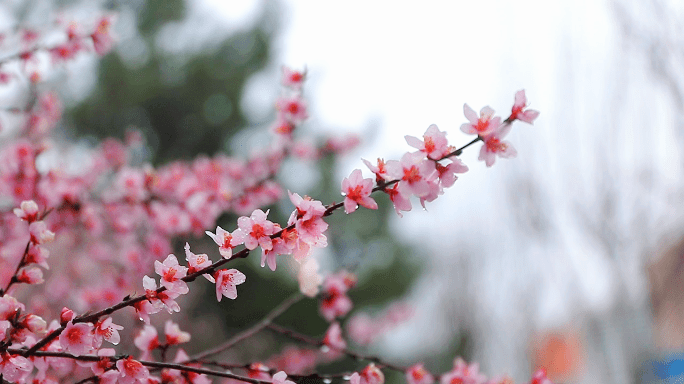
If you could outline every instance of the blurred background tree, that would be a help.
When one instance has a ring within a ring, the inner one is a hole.
[[[245,84],[251,75],[263,69],[269,61],[272,36],[277,27],[275,15],[269,12],[274,7],[265,7],[251,27],[224,38],[217,47],[210,46],[193,55],[187,54],[180,57],[163,50],[158,43],[160,30],[168,23],[181,21],[186,15],[188,6],[184,0],[151,0],[133,5],[127,2],[111,2],[112,9],[116,11],[123,7],[133,8],[137,16],[137,36],[132,38],[144,45],[145,59],[133,65],[126,63],[116,51],[101,60],[98,71],[97,84],[89,96],[69,111],[69,125],[79,135],[94,135],[99,138],[110,137],[122,137],[127,127],[133,126],[143,131],[154,152],[153,162],[157,164],[176,159],[189,159],[199,154],[211,155],[225,149],[225,145],[236,132],[248,124],[239,106]]]

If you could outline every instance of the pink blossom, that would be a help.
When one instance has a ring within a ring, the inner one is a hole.
[[[142,321],[146,324],[150,323],[150,316],[148,315],[158,313],[163,307],[152,304],[150,301],[145,300],[137,302],[133,305],[139,318]]]
[[[284,371],[280,371],[273,375],[272,382],[274,384],[295,384],[293,381],[287,380],[287,375]]]
[[[41,284],[44,282],[42,270],[37,267],[24,267],[19,270],[19,272],[16,277],[17,282],[21,283],[30,284]]]
[[[158,335],[156,328],[150,325],[145,325],[135,338],[134,343],[137,348],[144,352],[149,352],[155,349],[160,347],[161,343],[159,342]]]
[[[282,370],[292,374],[304,374],[312,372],[317,363],[319,354],[318,351],[306,348],[300,348],[293,346],[288,346],[278,355],[271,357],[267,364],[271,367],[277,370]]]
[[[188,263],[189,267],[186,273],[189,275],[199,271],[212,265],[212,261],[208,257],[206,254],[195,254],[190,251],[189,245],[186,241],[185,247],[186,259]],[[214,283],[215,281],[210,274],[203,274],[204,277],[211,282]]]
[[[66,307],[63,307],[60,313],[60,323],[65,323],[71,321],[75,317],[75,313],[70,309]]]
[[[50,49],[49,51],[52,57],[53,61],[57,62],[61,61],[65,61],[74,58],[76,55],[83,47],[79,42],[67,42]]]
[[[424,197],[430,194],[431,188],[430,183],[434,178],[434,174],[436,169],[433,161],[427,160],[421,153],[405,153],[402,157],[400,161],[392,160],[387,162],[388,177],[392,179],[399,179],[398,189],[402,195],[406,196],[413,195],[420,197]]]
[[[468,365],[461,357],[457,357],[454,362],[454,368],[449,372],[442,375],[440,380],[441,384],[450,384],[456,381],[465,384],[483,384],[487,381],[487,377],[479,372],[479,365],[475,363]]]
[[[326,290],[330,290],[333,286],[342,291],[346,292],[357,284],[358,280],[357,276],[353,273],[346,270],[342,270],[334,274],[329,275],[324,285]]]
[[[331,321],[338,317],[344,316],[352,309],[353,305],[352,301],[347,295],[336,290],[331,290],[323,298],[320,303],[320,311],[322,315],[327,321]]]
[[[98,22],[97,26],[95,30],[90,36],[92,40],[95,51],[100,55],[104,55],[109,52],[113,48],[114,40],[111,34],[110,30],[113,19],[112,17],[102,17]]]
[[[364,180],[360,169],[355,169],[348,178],[344,178],[342,182],[342,193],[345,197],[344,201],[345,213],[352,213],[361,205],[369,209],[377,209],[378,207],[377,203],[370,197],[373,187],[373,180],[369,178]]]
[[[308,117],[307,112],[307,108],[305,102],[299,96],[295,96],[290,98],[281,98],[276,101],[276,107],[281,115],[289,121],[293,122],[295,124],[299,124],[305,120]]]
[[[534,374],[532,378],[531,379],[530,384],[553,384],[551,380],[547,378],[545,369],[538,369]]]
[[[255,379],[262,380],[271,380],[271,377],[269,373],[269,369],[265,364],[258,362],[254,362],[248,367],[247,372],[248,377]]]
[[[32,43],[36,42],[39,37],[40,36],[38,32],[32,29],[26,29],[21,32],[23,33],[22,34],[21,39],[24,44],[29,45],[34,44]]]
[[[216,294],[218,302],[220,302],[223,295],[230,299],[237,299],[237,291],[236,286],[245,282],[247,276],[235,269],[222,269],[214,273],[214,277],[216,282]]]
[[[287,229],[282,231],[281,236],[272,239],[273,248],[270,251],[262,248],[261,261],[261,267],[264,267],[266,263],[272,271],[275,271],[277,266],[276,261],[278,255],[283,255],[292,254],[296,249],[298,245],[298,237],[296,233],[296,229]],[[274,224],[274,232],[276,233],[282,230],[278,224]]]
[[[36,244],[43,244],[48,243],[54,240],[55,234],[48,229],[44,221],[35,221],[29,225],[29,232],[31,237],[31,241]]]
[[[423,209],[427,209],[425,203],[433,201],[438,197],[443,194],[443,190],[439,178],[439,171],[436,171],[426,178],[425,182],[426,181],[429,188],[429,192],[425,196],[421,196],[419,199]],[[435,170],[437,170],[437,163],[435,163]]]
[[[432,374],[424,368],[423,363],[412,365],[406,372],[406,379],[409,384],[431,384],[434,382],[434,378]]]
[[[149,193],[146,186],[146,176],[144,170],[125,167],[117,173],[116,187],[118,191],[126,201],[133,203],[143,201],[148,197]]]
[[[100,154],[109,167],[118,168],[124,165],[127,161],[127,150],[125,146],[119,140],[112,138],[106,138],[100,145]]]
[[[7,72],[0,72],[0,84],[4,85],[8,84],[11,78],[14,77],[14,76]]]
[[[91,364],[90,367],[94,374],[99,376],[103,374],[107,370],[109,369],[112,364],[109,357],[113,356],[117,353],[114,349],[110,348],[102,348],[97,351],[97,356],[101,356],[101,359]]]
[[[93,347],[93,325],[89,323],[81,323],[73,324],[73,322],[69,321],[59,337],[60,344],[63,350],[78,356],[89,353]]]
[[[453,156],[448,159],[452,161],[447,166],[437,163],[436,166],[441,186],[445,188],[449,188],[454,184],[457,179],[456,173],[464,173],[468,171],[468,167],[457,157]]]
[[[488,136],[483,138],[484,143],[481,148],[478,160],[485,161],[486,167],[491,167],[495,162],[497,156],[504,158],[511,158],[516,156],[517,152],[510,142],[501,140],[507,135],[511,128],[511,124],[504,124]]]
[[[0,320],[0,340],[5,340],[6,337],[8,333],[7,332],[12,326],[10,322],[7,320]]]
[[[189,384],[211,384],[212,382],[206,375],[188,371],[181,372],[177,370],[166,369],[162,371],[162,383],[184,383],[189,382]],[[174,359],[175,363],[183,364],[192,367],[202,367],[202,364],[198,363],[186,363],[190,358],[183,349],[179,348]]]
[[[292,134],[296,128],[296,125],[290,121],[286,119],[281,116],[279,116],[272,128],[274,133],[286,136],[289,140]]]
[[[328,227],[328,225],[323,219],[326,209],[320,201],[314,200],[307,196],[303,198],[299,195],[288,191],[291,202],[295,205],[295,211],[289,216],[288,225],[295,224],[295,228],[297,232],[297,243],[294,255],[297,260],[301,260],[308,256],[311,251],[311,247],[327,247],[327,238],[324,234]]]
[[[464,112],[465,116],[470,122],[462,124],[460,128],[465,134],[476,134],[482,137],[486,136],[498,128],[501,123],[501,117],[493,117],[495,111],[488,106],[483,107],[480,112],[480,116],[479,119],[475,111],[466,104],[464,104]]]
[[[377,160],[377,166],[373,165],[368,160],[362,159],[364,163],[376,176],[376,182],[379,183],[384,182],[388,177],[387,173],[386,164],[383,159],[379,158]]]
[[[294,155],[301,159],[310,160],[314,160],[320,157],[320,154],[314,143],[308,140],[304,139],[300,139],[295,141],[291,146],[291,150]]]
[[[397,183],[393,187],[389,188],[385,188],[385,192],[389,195],[390,199],[392,202],[396,212],[400,217],[404,217],[403,216],[400,211],[411,211],[412,207],[409,196],[402,194],[399,189]]]
[[[188,342],[191,337],[189,333],[180,330],[179,325],[175,323],[168,319],[165,324],[165,329],[166,345],[175,345]]]
[[[231,233],[225,230],[219,226],[217,226],[215,234],[208,231],[205,232],[208,236],[212,238],[217,245],[219,245],[219,252],[223,258],[229,259],[232,255],[232,249],[241,243],[231,235]]]
[[[0,320],[9,320],[13,318],[16,314],[25,311],[25,306],[15,298],[5,293],[0,299]]]
[[[111,316],[105,319],[97,322],[95,326],[94,339],[94,346],[98,349],[101,345],[103,339],[115,345],[118,345],[120,341],[120,336],[118,331],[124,329],[124,327],[113,323]]]
[[[49,251],[45,248],[41,246],[34,243],[31,243],[27,254],[25,260],[25,264],[37,264],[45,269],[49,269],[49,266],[47,262],[47,258],[49,257]]]
[[[155,201],[150,206],[152,212],[155,225],[159,232],[169,235],[171,235],[188,232],[192,226],[191,216],[188,212],[179,206],[172,204],[166,204]]]
[[[19,382],[23,382],[32,370],[33,366],[29,360],[22,356],[13,356],[6,352],[0,352],[0,375],[6,380],[17,383]]]
[[[186,276],[188,267],[180,266],[175,255],[169,254],[163,263],[155,260],[155,272],[161,276],[160,284],[168,289],[168,291],[176,292],[180,294],[185,294],[189,292],[189,289],[186,282],[180,279]]]
[[[526,96],[524,90],[519,90],[515,95],[515,99],[511,114],[508,120],[512,121],[516,119],[533,125],[534,120],[539,116],[539,112],[535,110],[529,110],[531,109],[524,110],[527,106],[527,101]]]
[[[138,361],[133,359],[132,357],[128,357],[117,361],[116,366],[119,372],[119,377],[118,382],[124,384],[131,384],[144,383],[149,376],[149,370]]]
[[[308,244],[315,244],[321,242],[328,244],[323,233],[328,228],[328,224],[322,219],[325,214],[325,206],[319,200],[314,200],[308,196],[302,197],[295,193],[288,191],[290,200],[295,207],[295,211],[290,216],[288,224],[295,224],[299,238]]]
[[[303,71],[299,71],[293,70],[283,65],[282,70],[282,84],[286,87],[292,88],[297,90],[301,88],[304,81],[306,77],[306,69]]]
[[[81,36],[80,27],[77,23],[72,21],[68,25],[66,30],[68,41],[76,41],[81,39]]]
[[[346,341],[343,339],[342,334],[341,325],[337,322],[333,322],[330,326],[326,332],[323,342],[329,347],[333,349],[340,350],[344,350],[347,346]]]
[[[278,253],[273,250],[268,251],[264,249],[262,249],[261,256],[261,260],[260,264],[262,268],[267,264],[272,271],[275,271],[277,267],[277,261],[276,259],[278,255]],[[274,240],[274,245],[275,245],[277,240]]]
[[[238,219],[238,225],[239,229],[234,232],[233,236],[240,241],[244,241],[245,247],[250,250],[254,250],[258,245],[267,250],[271,250],[273,246],[271,236],[274,232],[274,224],[266,219],[268,212],[264,212],[260,209],[256,209],[249,218],[243,216]]]
[[[143,278],[143,286],[145,289],[147,298],[157,312],[146,312],[149,314],[158,312],[160,309],[165,307],[169,313],[180,311],[180,307],[175,300],[180,294],[176,291],[166,290],[161,292],[157,292],[157,285],[155,279],[148,277],[146,274]],[[141,308],[145,308],[142,305]]]
[[[405,136],[405,139],[410,146],[419,149],[419,151],[424,153],[427,157],[434,160],[439,160],[451,151],[446,138],[446,132],[440,131],[436,125],[432,124],[428,128],[423,136],[423,141],[413,136]]]
[[[384,375],[382,372],[375,364],[371,363],[362,370],[359,375],[360,377],[360,384],[384,384]]]
[[[312,257],[307,259],[304,263],[301,264],[298,275],[298,279],[300,290],[306,296],[313,298],[318,294],[320,286],[323,280],[322,276],[318,273],[319,265],[316,259]]]
[[[120,375],[119,371],[115,369],[109,369],[97,375],[99,382],[99,384],[118,384]],[[107,369],[109,368],[108,366]]]
[[[15,208],[12,212],[21,219],[30,223],[34,222],[38,217],[39,210],[38,206],[35,201],[31,200],[25,200],[20,204],[20,208]]]
[[[375,321],[368,315],[364,313],[360,313],[352,316],[346,324],[348,335],[354,342],[360,345],[368,345],[381,333]]]
[[[382,321],[386,327],[389,326],[395,326],[404,322],[408,320],[413,316],[415,312],[413,307],[407,303],[401,302],[396,302],[391,304],[383,316]]]

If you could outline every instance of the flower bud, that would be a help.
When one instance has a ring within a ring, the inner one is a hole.
[[[26,200],[21,203],[19,208],[15,208],[13,211],[19,218],[26,221],[30,223],[34,222],[38,217],[39,208],[35,201],[31,200]]]
[[[43,221],[37,221],[30,224],[29,228],[29,232],[31,237],[31,241],[36,244],[42,244],[50,242],[54,240],[55,234],[49,230],[46,225]]]
[[[24,326],[32,332],[35,333],[43,333],[46,329],[47,325],[44,319],[39,316],[33,314],[29,314],[23,319],[22,324]]]
[[[72,320],[75,316],[74,312],[66,307],[64,307],[61,312],[60,317],[60,322],[63,324],[68,322]]]

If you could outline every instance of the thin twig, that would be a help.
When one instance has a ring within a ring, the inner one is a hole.
[[[394,364],[388,363],[377,357],[363,355],[352,351],[346,348],[341,349],[328,345],[322,340],[300,333],[291,329],[274,324],[270,324],[266,327],[273,331],[296,340],[319,347],[325,345],[332,350],[340,352],[352,358],[359,360],[364,360],[372,362],[380,366],[388,368],[403,373],[407,371],[408,367],[399,366]]]
[[[219,353],[225,351],[241,341],[246,339],[252,336],[271,324],[274,319],[283,313],[293,305],[302,300],[305,296],[298,292],[287,299],[269,313],[260,321],[244,331],[239,333],[218,346],[195,355],[183,363],[194,362]]]

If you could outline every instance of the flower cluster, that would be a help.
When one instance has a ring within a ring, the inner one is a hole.
[[[524,90],[521,90],[516,93],[513,107],[510,115],[502,124],[501,117],[494,117],[494,110],[487,106],[481,109],[479,119],[475,112],[466,104],[464,104],[464,113],[469,122],[462,125],[461,130],[468,134],[476,134],[484,143],[480,151],[479,160],[484,161],[487,166],[491,167],[494,163],[497,156],[504,158],[508,158],[515,157],[517,153],[514,147],[507,141],[502,140],[510,132],[511,126],[511,122],[518,120],[532,124],[539,114],[538,111],[527,109],[527,100]]]
[[[328,275],[325,280],[322,288],[324,293],[320,302],[320,313],[329,322],[338,317],[345,316],[351,310],[353,305],[351,300],[347,294],[348,290],[356,284],[356,277],[352,274],[346,271],[342,271],[335,274]]]
[[[131,165],[130,154],[144,144],[141,133],[130,131],[125,140],[108,139],[87,150],[89,161],[75,174],[58,167],[47,169],[36,166],[40,159],[56,149],[49,133],[61,118],[61,103],[53,93],[30,94],[31,105],[4,109],[25,116],[23,123],[0,148],[0,194],[11,207],[0,211],[0,379],[11,382],[48,384],[63,381],[111,383],[211,383],[213,377],[259,383],[292,384],[317,374],[314,367],[345,356],[374,362],[357,371],[346,371],[329,376],[356,384],[383,384],[385,370],[401,371],[409,384],[453,383],[500,384],[507,379],[487,379],[476,364],[468,364],[458,357],[452,370],[435,376],[419,363],[406,368],[353,352],[346,341],[367,344],[411,315],[407,306],[396,305],[374,319],[359,313],[347,319],[354,306],[348,292],[357,284],[355,275],[344,270],[322,276],[312,250],[328,246],[326,217],[343,208],[348,215],[361,208],[378,210],[378,195],[387,194],[398,214],[411,210],[414,198],[424,207],[444,193],[468,167],[458,158],[465,148],[481,140],[480,159],[493,166],[495,157],[512,157],[516,150],[504,139],[515,119],[532,124],[539,112],[528,109],[524,91],[517,92],[510,116],[504,120],[486,106],[478,115],[465,104],[462,131],[478,137],[459,149],[448,142],[446,132],[431,124],[421,138],[405,136],[412,149],[397,160],[364,161],[375,177],[366,179],[358,168],[340,182],[343,201],[329,204],[288,190],[289,202],[294,208],[286,223],[271,222],[268,208],[286,195],[276,178],[284,161],[291,157],[317,159],[326,154],[345,152],[359,143],[356,137],[329,138],[316,144],[298,134],[309,113],[302,89],[307,72],[283,68],[283,93],[274,103],[277,112],[269,145],[246,158],[219,155],[175,162],[159,167]],[[233,339],[191,357],[179,346],[190,341],[192,335],[171,319],[165,322],[163,338],[150,316],[164,310],[174,317],[193,283],[204,278],[214,285],[217,300],[238,298],[238,287],[247,276],[232,266],[256,251],[260,247],[261,265],[275,272],[280,256],[292,256],[299,265],[300,292],[309,297],[317,297],[321,316],[331,324],[319,339],[275,325],[274,319],[304,296],[298,293],[235,339],[239,341],[268,328],[307,346],[289,346],[263,364],[255,361],[236,366],[206,359],[234,346]],[[20,51],[0,61],[0,84],[24,76],[35,84],[42,81],[36,67],[48,55],[53,63],[63,63],[88,50],[102,55],[113,47],[112,16],[104,16],[85,26],[71,22],[60,26],[56,45],[45,44],[43,31],[19,30]],[[217,257],[193,253],[186,242],[184,263],[171,252],[175,238],[206,233],[217,246]],[[228,212],[239,216],[230,231],[216,225],[218,218]],[[42,284],[45,295],[19,295],[20,287]],[[536,372],[531,383],[550,384],[543,370]],[[137,347],[137,358],[126,354],[131,346]],[[135,314],[126,318],[124,308]]]
[[[28,230],[30,236],[22,257],[19,263],[16,271],[9,281],[3,292],[7,292],[14,283],[39,284],[43,282],[43,273],[39,266],[45,269],[50,269],[46,259],[49,257],[49,250],[44,247],[44,244],[54,241],[55,233],[49,230],[45,222],[39,219],[39,209],[37,203],[32,200],[26,200],[21,203],[19,208],[15,208],[13,211],[20,219],[29,223]]]

